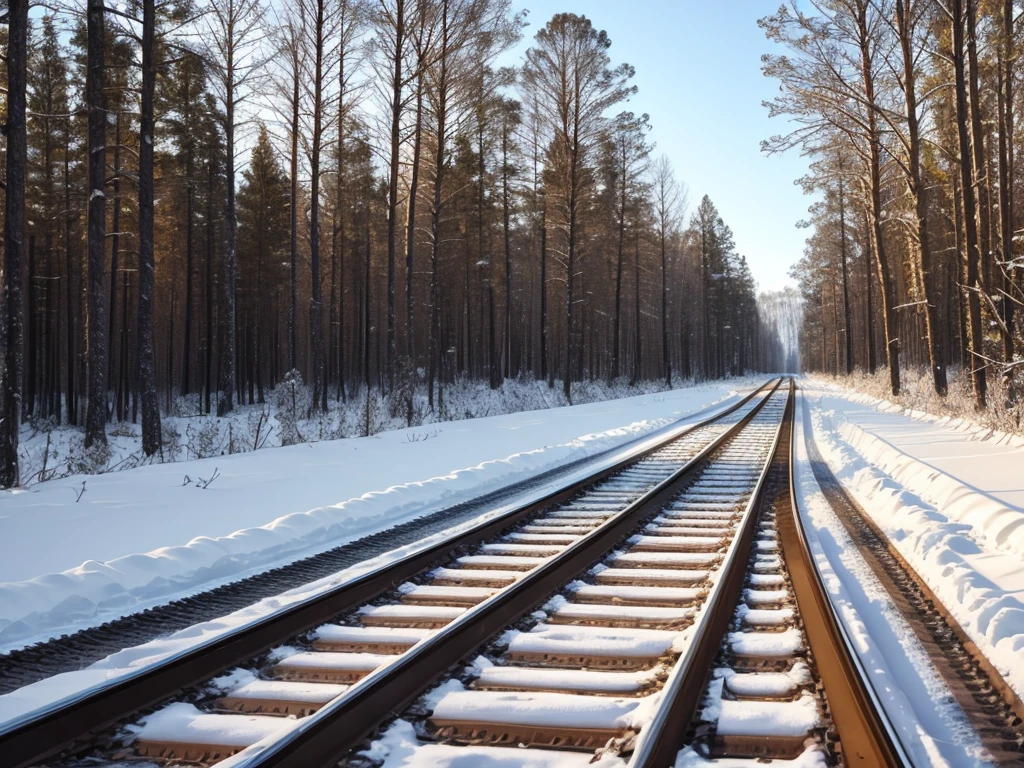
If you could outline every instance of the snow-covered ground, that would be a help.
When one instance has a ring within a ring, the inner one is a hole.
[[[90,690],[142,672],[148,667],[215,641],[226,634],[282,611],[297,603],[384,566],[398,558],[432,546],[442,539],[474,525],[476,520],[469,520],[446,531],[437,533],[301,587],[261,601],[227,616],[195,625],[136,647],[125,649],[82,670],[57,675],[0,697],[0,724],[19,719],[70,697],[76,697]],[[504,505],[488,511],[483,517],[493,517],[503,514],[516,505],[544,495],[557,486],[583,478],[589,473],[606,466],[611,466],[660,439],[666,432],[684,430],[686,425],[705,416],[708,409],[702,408],[675,421],[665,430],[653,430],[639,440],[627,440],[617,448],[603,453],[584,465],[507,500]],[[702,398],[715,394],[717,390],[704,390],[703,394],[692,390],[687,399],[681,395],[677,402],[680,408],[687,402],[699,402]],[[714,405],[714,411],[724,407],[740,396],[733,392]],[[739,388],[739,394],[749,390],[748,385]],[[722,383],[720,392],[726,392],[728,387]]]
[[[892,404],[827,383],[804,380],[801,398],[808,406],[807,418],[820,452],[838,478],[896,546],[1019,695],[1024,692],[1024,486],[1021,482],[1024,450],[1019,441],[971,425],[918,412],[908,413]],[[930,661],[822,497],[810,469],[803,440],[805,420],[798,410],[797,483],[803,513],[810,524],[816,557],[863,660],[917,764],[942,765],[977,765],[982,758],[976,741]]]
[[[206,459],[154,465],[94,476],[75,475],[0,494],[0,651],[104,620],[332,547],[616,447],[735,397],[764,378],[716,383],[598,403],[453,422],[381,433],[374,436],[298,445]],[[216,476],[206,488],[196,484]]]

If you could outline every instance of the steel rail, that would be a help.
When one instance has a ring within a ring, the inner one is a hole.
[[[707,678],[710,673],[742,590],[758,516],[757,512],[764,500],[766,482],[771,468],[778,458],[779,447],[787,420],[793,421],[793,392],[787,398],[786,407],[770,451],[721,568],[722,576],[709,593],[694,629],[694,637],[674,666],[662,690],[662,703],[649,723],[641,730],[627,768],[666,768],[673,765],[686,735],[686,724],[691,722],[703,695]]]
[[[483,602],[401,655],[397,660],[371,673],[317,712],[300,720],[284,734],[276,734],[219,764],[220,768],[331,768],[391,716],[409,705],[449,669],[538,605],[630,535],[645,520],[676,494],[680,485],[692,477],[720,447],[742,431],[781,386],[781,377],[758,405],[674,472],[612,518],[513,584]]]
[[[797,603],[838,734],[845,764],[848,768],[883,766],[887,768],[910,768],[912,764],[886,712],[856,651],[850,636],[834,607],[810,547],[799,506],[795,480],[796,444],[796,388],[791,379],[790,389],[794,412],[790,425],[790,446],[788,467],[789,509],[782,503],[776,511],[780,540],[789,569]]]
[[[664,689],[665,702],[640,737],[627,768],[664,768],[673,764],[687,732],[678,724],[691,722],[701,701],[707,679],[741,591],[757,518],[756,510],[766,502],[766,482],[771,466],[785,460],[789,494],[780,494],[785,503],[776,505],[776,517],[783,552],[791,577],[797,604],[840,739],[847,766],[911,768],[910,761],[869,680],[845,628],[836,613],[808,545],[797,503],[794,478],[796,385],[791,378],[786,410],[769,459],[747,511],[743,534],[737,534],[735,556],[726,562],[734,569],[725,576],[727,588],[709,595],[708,602],[716,598],[703,632],[677,664]]]
[[[354,609],[426,569],[451,551],[484,541],[544,509],[570,499],[585,488],[619,472],[694,431],[713,424],[741,408],[775,382],[762,404],[781,384],[782,378],[770,380],[732,405],[703,420],[671,434],[656,443],[586,477],[579,479],[495,518],[489,519],[451,538],[436,543],[291,606],[282,609],[106,684],[82,691],[41,710],[37,710],[5,723],[0,730],[0,768],[22,768],[71,750],[133,713],[150,707],[269,650],[287,638],[300,635],[324,623],[330,617]]]

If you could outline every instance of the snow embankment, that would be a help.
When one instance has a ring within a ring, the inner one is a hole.
[[[313,554],[615,448],[678,421],[695,421],[710,404],[736,398],[735,389],[763,383],[756,380],[724,382],[606,402],[450,423],[433,428],[398,430],[374,436],[264,450],[232,456],[151,466],[100,476],[75,476],[33,486],[30,490],[0,493],[0,541],[4,542],[0,570],[0,651],[86,626]],[[195,486],[194,479],[214,476],[218,478],[205,489]]]
[[[1003,477],[1005,467],[1024,467],[1024,451],[991,444],[992,460],[984,461],[984,444],[969,455],[958,455],[953,442],[936,455],[936,446],[947,437],[936,422],[910,424],[910,418],[892,412],[854,425],[846,415],[851,412],[840,397],[808,391],[814,435],[821,454],[836,475],[1019,695],[1024,695],[1024,567],[1024,510],[1006,503],[993,489],[1005,488],[1007,480],[1019,486],[1019,470],[1016,478]],[[948,471],[943,471],[932,465],[941,461]]]

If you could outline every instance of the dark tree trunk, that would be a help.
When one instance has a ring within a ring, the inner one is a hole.
[[[236,385],[235,367],[236,347],[236,253],[237,218],[235,195],[235,117],[236,95],[234,49],[229,44],[226,64],[225,93],[225,155],[226,165],[225,244],[220,278],[221,298],[218,314],[219,336],[218,392],[217,415],[224,416],[233,410],[233,401]]]
[[[505,272],[504,345],[504,379],[511,378],[512,363],[512,259],[510,214],[511,194],[509,179],[509,133],[511,129],[507,121],[503,124],[502,141],[502,187],[503,225]]]
[[[635,311],[634,346],[634,361],[630,385],[635,386],[639,381],[641,376],[642,356],[642,316],[640,296],[640,242],[638,232],[635,241],[634,264],[634,289]]]
[[[105,426],[107,418],[107,326],[104,278],[106,229],[104,181],[105,177],[107,112],[104,88],[104,12],[103,0],[89,0],[87,14],[88,49],[87,106],[89,111],[88,128],[88,297],[89,307],[88,330],[88,398],[85,441],[86,448],[99,444],[106,444]]]
[[[120,154],[122,141],[121,124],[121,116],[119,112],[115,118],[115,136],[112,181],[113,207],[111,218],[112,231],[110,235],[111,247],[110,274],[110,289],[108,319],[109,332],[108,337],[109,356],[107,374],[109,383],[117,380],[118,372],[115,368],[115,335],[118,329],[117,279],[120,267],[120,215],[121,211],[120,190],[121,173]],[[122,305],[120,312],[127,319],[127,305]],[[117,409],[117,420],[123,420],[124,414]],[[127,364],[123,358],[119,361],[122,368]],[[125,327],[126,322],[123,318],[120,327]]]
[[[416,360],[415,349],[415,304],[414,275],[416,211],[421,153],[423,117],[423,94],[422,71],[416,76],[416,113],[413,137],[413,151],[407,207],[408,211],[406,242],[406,351],[409,362],[410,370],[414,369]],[[422,56],[418,67],[422,70]]]
[[[405,0],[396,0],[394,19],[395,26],[394,31],[393,70],[391,84],[392,95],[390,121],[390,146],[388,192],[387,253],[387,340],[389,390],[393,389],[394,366],[397,360],[396,321],[396,273],[398,193],[400,159],[403,72],[403,63],[406,31]]]
[[[440,324],[438,298],[438,258],[440,247],[440,226],[446,145],[448,93],[449,0],[442,0],[440,50],[438,64],[436,119],[436,142],[431,210],[429,351],[427,391],[429,408],[433,410],[435,404],[434,393],[435,376],[440,380],[442,363],[442,346],[440,342]]]
[[[205,397],[204,410],[208,415],[211,411],[211,400],[213,387],[214,311],[215,279],[215,242],[214,199],[216,172],[216,161],[213,151],[209,159],[206,222],[207,247],[206,260],[206,305],[205,309],[206,331],[205,370]]]
[[[7,67],[8,74],[7,113],[5,132],[7,141],[4,234],[4,286],[3,290],[5,338],[4,357],[4,372],[0,394],[0,487],[7,488],[17,485],[20,479],[18,453],[22,367],[23,325],[22,277],[25,221],[25,195],[27,158],[26,119],[26,75],[28,32],[28,0],[9,0]]]
[[[322,293],[320,259],[320,226],[319,222],[320,204],[320,167],[322,140],[323,87],[325,15],[325,2],[321,0],[317,5],[317,17],[315,21],[316,36],[313,93],[313,118],[312,145],[310,158],[311,172],[310,226],[311,288],[310,313],[310,338],[312,357],[312,373],[313,407],[326,412],[327,403],[325,373],[322,312]]]
[[[548,359],[548,333],[549,329],[547,304],[547,205],[546,198],[542,204],[541,216],[540,249],[540,352],[540,366],[541,380],[546,379],[550,388],[554,386],[553,373],[554,369]]]
[[[153,57],[155,18],[155,0],[143,0],[142,49],[142,83],[139,164],[139,219],[138,310],[136,333],[137,346],[136,359],[142,408],[142,443],[145,454],[151,456],[161,449],[162,444],[160,416],[156,385],[153,315],[154,290],[155,286],[153,241],[154,221],[153,152],[154,132],[154,98],[156,71]],[[172,371],[168,370],[166,379],[171,380]]]
[[[663,225],[660,232],[661,280],[661,318],[662,364],[666,387],[671,389],[672,383],[672,370],[670,357],[668,323],[669,308],[668,291],[668,271],[665,227]]]
[[[78,420],[77,407],[77,395],[75,383],[75,357],[77,333],[75,332],[73,290],[72,216],[70,195],[71,191],[70,172],[70,116],[64,122],[64,191],[65,209],[64,214],[66,279],[65,283],[66,373],[66,390],[65,395],[67,414],[67,424],[76,425]]]
[[[297,52],[293,52],[292,113],[291,117],[290,152],[290,299],[288,319],[289,356],[289,370],[297,369],[297,275],[298,251],[299,160],[300,94],[301,72]],[[298,45],[298,41],[293,41],[293,45]]]
[[[191,360],[192,356],[192,321],[194,300],[193,293],[194,252],[195,162],[193,141],[188,139],[185,162],[186,184],[186,209],[185,213],[186,225],[186,282],[183,337],[181,393],[185,397],[191,392],[192,378]],[[183,124],[190,127],[192,118],[190,110],[192,96],[191,91],[191,75],[186,75],[183,79],[184,96],[183,101],[184,107]],[[176,343],[172,338],[171,343]]]

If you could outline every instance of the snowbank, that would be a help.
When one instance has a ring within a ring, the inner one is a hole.
[[[832,470],[934,592],[1019,696],[1024,690],[1024,510],[1005,500],[1018,498],[1020,468],[1024,466],[1024,450],[988,442],[975,444],[970,452],[962,441],[950,441],[945,426],[932,421],[917,422],[897,413],[862,415],[852,403],[856,401],[810,388],[807,392],[817,446]]]
[[[913,765],[986,766],[979,740],[913,630],[861,554],[819,487],[810,466],[805,441],[804,396],[801,392],[796,413],[795,455],[797,462],[794,469],[795,490],[810,549],[830,598],[853,643],[871,683]],[[818,446],[823,452],[822,440],[818,438]]]
[[[35,485],[27,490],[0,493],[0,539],[3,543],[0,577],[0,650],[88,625],[304,557],[619,446],[650,433],[726,398],[735,387],[763,383],[753,379],[742,382],[722,382],[613,401],[441,424],[429,431],[414,427],[376,435],[153,466],[97,476],[74,476]],[[213,477],[217,478],[204,489],[194,480]]]

